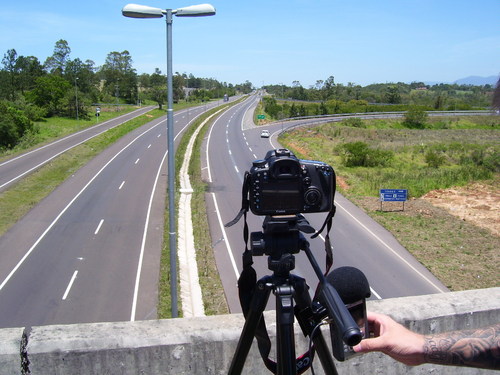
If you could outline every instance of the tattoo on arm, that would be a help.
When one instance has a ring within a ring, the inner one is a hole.
[[[424,357],[426,362],[431,363],[447,365],[477,367],[491,369],[500,369],[500,323],[490,327],[474,330],[455,331],[434,336],[426,336],[424,342]]]

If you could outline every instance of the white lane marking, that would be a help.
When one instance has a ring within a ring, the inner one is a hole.
[[[138,294],[139,290],[140,278],[142,270],[143,261],[147,236],[147,231],[149,224],[154,195],[157,187],[158,181],[162,171],[164,162],[168,154],[168,149],[164,155],[158,169],[150,196],[143,233],[139,258],[134,289],[130,321],[135,321],[136,310],[137,304]]]
[[[149,148],[147,149],[151,148],[152,145],[150,143],[147,148]]]
[[[79,142],[63,150],[38,164],[32,168],[22,173],[10,180],[1,185],[0,184],[0,189],[8,185],[14,181],[22,177],[43,165],[54,159],[60,155],[73,148],[81,144],[86,142],[91,139],[100,135],[128,121],[133,119],[143,114],[138,114],[138,115],[125,121],[123,121],[114,126],[102,131]],[[34,150],[21,155],[17,157],[0,164],[1,166],[26,156],[30,154],[51,146],[64,140],[89,130],[95,129],[95,127],[92,127],[73,134],[44,146],[38,148]],[[99,127],[112,120],[107,120],[109,121],[103,122]]]
[[[104,219],[101,219],[94,233],[94,235],[97,235],[104,221]]]
[[[78,272],[78,270],[75,270],[69,283],[62,298],[62,300],[66,300],[66,299],[73,284],[77,276]]]
[[[140,280],[142,269],[144,255],[147,236],[147,231],[149,224],[152,209],[153,199],[163,167],[163,165],[168,155],[168,149],[164,155],[158,169],[155,180],[150,197],[143,233],[140,252],[137,269],[134,290],[131,312],[131,316],[130,321],[135,321],[137,304],[139,290]],[[196,116],[188,122],[177,134],[174,138],[174,142],[184,131],[189,125],[199,117]]]
[[[138,163],[140,159],[139,157],[135,162],[134,164],[138,164]]]
[[[230,261],[234,270],[236,278],[237,280],[239,277],[239,273],[229,242],[227,239],[227,236],[224,225],[223,225],[215,193],[211,193],[213,199],[216,212],[224,240]]]
[[[94,181],[116,158],[142,136],[161,124],[167,120],[163,120],[157,124],[140,134],[125,146],[112,157],[87,183],[73,198],[62,210],[46,229],[35,242],[25,254],[19,261],[0,285],[0,292],[3,288],[12,277],[15,273],[34,250],[47,234],[59,220],[62,216],[83,193]]]
[[[382,299],[382,297],[371,287],[370,286],[370,291],[371,291],[373,295],[376,295],[374,296],[378,299]]]
[[[378,299],[382,299],[382,297],[371,287],[370,286],[370,290],[374,296]],[[324,242],[326,241],[322,234],[319,235],[319,236],[322,240]]]
[[[121,190],[125,183],[125,181],[124,181],[120,184],[119,189],[120,190]]]
[[[391,252],[411,269],[441,293],[446,293],[440,287],[435,284],[407,261],[390,246],[374,233],[350,213],[347,209],[337,202],[336,201],[336,205],[341,208],[354,220],[377,240]]]

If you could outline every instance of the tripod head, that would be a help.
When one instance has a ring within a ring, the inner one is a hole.
[[[295,268],[295,258],[293,255],[304,249],[308,244],[301,232],[308,233],[314,233],[314,228],[311,227],[302,214],[296,215],[274,216],[266,216],[263,223],[263,231],[251,233],[250,241],[252,256],[257,256],[268,255],[268,268],[276,273],[281,274],[289,272]]]
[[[278,275],[286,275],[295,268],[295,254],[301,250],[305,251],[308,258],[319,280],[318,298],[336,327],[337,336],[339,341],[343,341],[350,346],[356,345],[362,338],[359,328],[348,311],[338,293],[332,284],[328,282],[326,278],[309,248],[309,243],[304,237],[302,233],[314,233],[314,230],[302,214],[285,216],[266,216],[263,225],[264,232],[251,232],[251,248],[253,256],[268,255],[268,268]]]

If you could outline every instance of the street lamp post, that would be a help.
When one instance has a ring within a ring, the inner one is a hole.
[[[128,4],[122,10],[122,14],[127,17],[136,18],[160,18],[166,15],[167,71],[167,135],[168,157],[168,173],[169,227],[170,265],[170,269],[171,279],[170,283],[171,293],[172,317],[178,317],[177,296],[177,266],[175,210],[175,171],[174,138],[173,105],[173,88],[172,65],[172,15],[174,14],[179,17],[195,17],[215,15],[216,11],[212,5],[208,4],[195,5],[176,9],[163,9],[134,4]]]

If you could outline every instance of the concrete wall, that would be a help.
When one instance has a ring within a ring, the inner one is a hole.
[[[116,375],[121,374],[226,374],[243,325],[243,316],[236,314],[209,317],[132,322],[119,322],[33,327],[29,331],[22,328],[0,329],[0,374],[12,375],[26,373],[35,375],[82,374]],[[389,299],[368,302],[369,310],[388,314],[413,330],[423,333],[436,333],[448,330],[480,327],[498,322],[500,314],[500,288],[494,288],[443,294]],[[417,367],[406,367],[379,353],[369,353],[338,364],[338,374],[487,374],[491,371],[432,365],[425,365]],[[268,374],[259,356],[255,342],[246,361],[243,374]],[[268,312],[265,318],[272,335],[274,331],[274,312]],[[296,329],[298,353],[303,351],[305,344],[299,329]],[[322,373],[320,364],[316,359],[315,364],[316,373]]]

